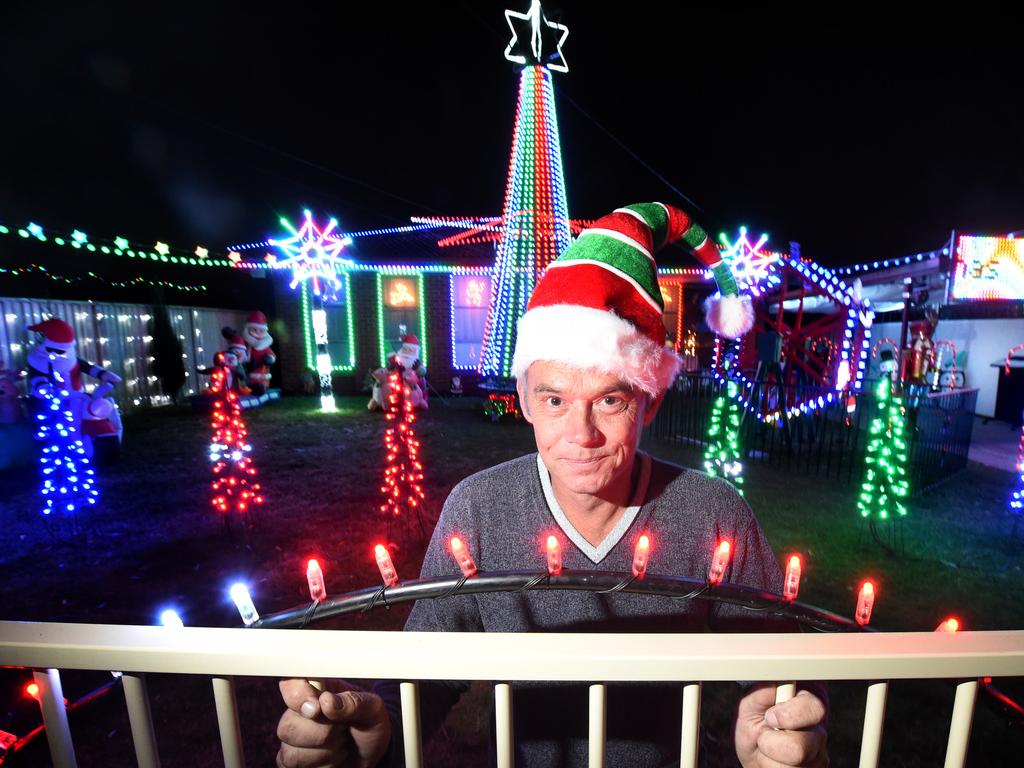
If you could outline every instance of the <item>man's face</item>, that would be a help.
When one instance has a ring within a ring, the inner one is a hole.
[[[556,486],[573,493],[601,496],[606,489],[629,485],[629,477],[643,427],[653,418],[661,398],[649,403],[648,397],[625,384],[615,375],[586,370],[557,362],[537,361],[532,364],[518,385],[525,418],[533,425],[538,450]]]

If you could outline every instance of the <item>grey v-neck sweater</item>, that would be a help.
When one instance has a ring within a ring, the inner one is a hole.
[[[594,569],[630,572],[636,540],[645,533],[652,539],[648,573],[705,578],[718,540],[728,538],[735,553],[725,580],[779,593],[782,585],[781,570],[750,508],[728,483],[644,456],[638,491],[645,491],[623,519],[633,518],[596,547],[589,547],[559,511],[535,453],[472,475],[455,487],[446,502],[428,548],[422,570],[423,578],[460,574],[446,544],[454,534],[463,539],[481,571],[546,569],[545,542],[550,533],[560,538],[564,569]],[[411,631],[650,632],[770,631],[782,629],[777,622],[759,619],[740,608],[707,601],[675,601],[647,595],[547,591],[486,594],[417,602],[404,628]],[[587,692],[585,686],[524,684],[516,686],[513,701],[518,765],[522,768],[587,765]],[[608,687],[607,766],[662,766],[678,761],[680,686],[615,684]],[[438,726],[466,684],[423,686],[421,708],[425,733]],[[396,684],[384,683],[378,687],[393,713],[395,752],[401,752]],[[574,539],[590,550],[586,554]]]

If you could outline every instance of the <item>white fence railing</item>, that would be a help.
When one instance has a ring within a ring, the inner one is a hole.
[[[877,766],[888,682],[892,679],[960,679],[951,708],[945,766],[964,765],[980,677],[1024,677],[1024,631],[945,633],[727,634],[574,634],[430,633],[237,629],[0,622],[0,665],[35,668],[53,762],[60,767],[76,765],[57,669],[125,670],[124,689],[140,767],[160,766],[143,673],[200,674],[212,678],[225,762],[230,768],[245,765],[231,676],[375,678],[405,680],[573,681],[590,683],[590,765],[603,766],[606,681],[674,681],[684,687],[681,765],[696,766],[701,681],[870,680],[859,765]],[[401,685],[403,726],[408,766],[422,766],[417,683],[406,682]],[[510,685],[499,681],[495,686],[498,765],[511,768],[514,758]]]
[[[104,303],[0,297],[0,362],[12,370],[24,370],[26,363],[26,355],[34,340],[34,334],[25,330],[26,326],[53,317],[65,320],[75,331],[79,356],[116,372],[124,380],[116,387],[113,395],[123,411],[169,402],[151,369],[149,320],[153,307],[139,304]],[[238,311],[169,305],[168,310],[172,327],[182,343],[186,378],[182,393],[186,395],[198,393],[206,385],[196,368],[212,364],[214,354],[225,346],[220,330],[226,325],[241,329],[245,314]],[[97,382],[87,382],[88,389]]]

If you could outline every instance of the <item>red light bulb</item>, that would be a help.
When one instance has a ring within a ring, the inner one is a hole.
[[[955,617],[949,617],[939,624],[935,631],[942,633],[954,633],[960,630],[960,621]]]
[[[322,569],[316,559],[310,559],[307,564],[306,574],[311,600],[315,602],[323,602],[327,597]]]
[[[857,606],[855,615],[855,619],[858,625],[865,626],[869,623],[873,607],[875,596],[874,584],[870,581],[865,581],[862,586],[859,593]]]
[[[560,544],[557,538],[553,535],[548,535],[546,545],[547,553],[547,568],[550,575],[559,575],[562,571],[562,564]]]
[[[635,578],[644,578],[649,559],[650,541],[648,535],[644,534],[638,540],[634,552],[634,556],[632,566],[632,572]]]
[[[728,565],[731,554],[731,545],[727,540],[723,540],[717,546],[709,572],[708,577],[708,583],[714,586],[720,584],[724,578],[725,570]]]
[[[452,553],[460,567],[464,577],[469,577],[473,575],[477,572],[477,568],[471,555],[468,551],[459,537],[453,536],[450,543]]]
[[[24,694],[28,697],[38,700],[39,698],[39,688],[38,684],[34,682],[29,682],[24,688]]]
[[[383,580],[386,586],[393,585],[399,581],[398,575],[391,559],[388,551],[385,546],[381,544],[377,544],[374,549],[375,558]]]
[[[785,574],[783,594],[784,598],[791,601],[797,597],[801,575],[801,562],[798,555],[792,555],[789,560]]]

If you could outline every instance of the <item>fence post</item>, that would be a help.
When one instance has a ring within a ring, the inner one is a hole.
[[[77,763],[67,718],[60,676],[58,669],[48,669],[44,670],[33,670],[34,680],[39,689],[39,701],[52,760],[56,768],[77,768]]]
[[[140,768],[160,768],[160,764],[145,676],[123,673],[121,677],[137,760]]]
[[[218,724],[224,759],[225,768],[245,768],[245,763],[234,684],[231,678],[213,677],[212,682],[214,692]]]

